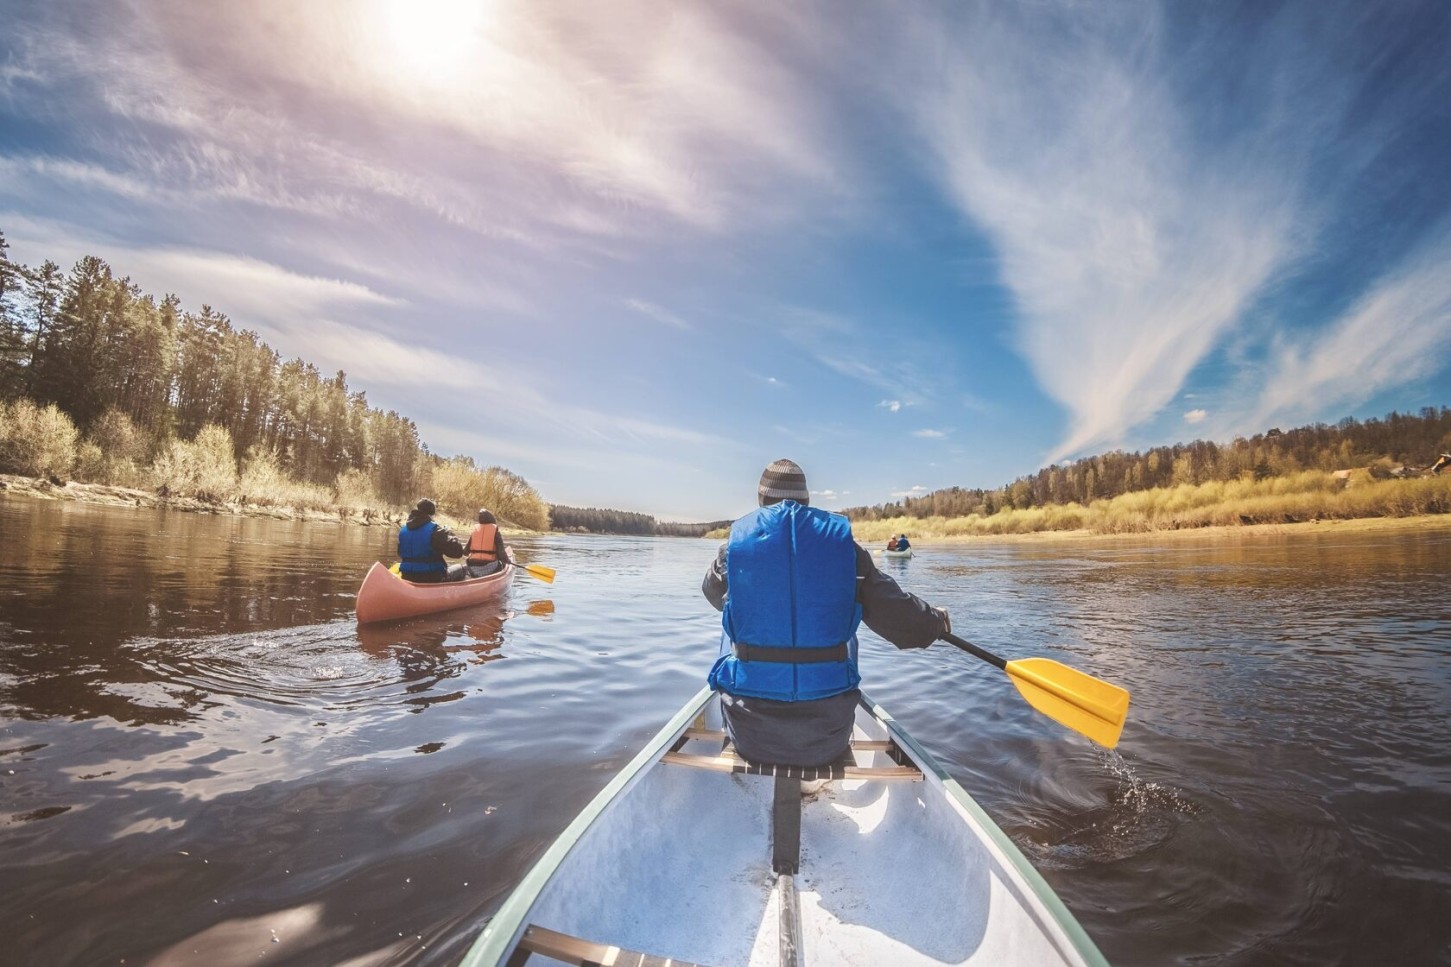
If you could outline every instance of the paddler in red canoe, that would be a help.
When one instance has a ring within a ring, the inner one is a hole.
[[[465,556],[465,547],[449,530],[433,520],[436,509],[435,501],[423,497],[410,513],[398,536],[399,573],[404,579],[414,583],[437,583],[462,580],[467,576],[467,567],[462,564],[449,565],[445,557],[460,558]]]

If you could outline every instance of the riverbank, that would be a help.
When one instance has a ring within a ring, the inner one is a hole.
[[[330,510],[234,502],[209,502],[190,497],[162,495],[150,490],[69,481],[57,483],[49,479],[0,473],[0,498],[15,497],[56,501],[69,501],[113,507],[156,508],[192,513],[286,520],[298,520],[396,528],[406,520],[406,510],[388,510],[341,508]],[[453,519],[441,514],[435,519],[465,537],[473,523]],[[501,522],[507,535],[532,535],[543,533]]]
[[[914,548],[982,543],[1127,542],[1150,542],[1163,543],[1200,540],[1225,541],[1271,537],[1287,537],[1306,533],[1343,534],[1434,532],[1451,536],[1451,514],[1413,515],[1415,516],[1347,519],[1327,519],[1288,523],[1221,525],[1127,533],[1105,533],[1084,529],[1011,534],[911,537]],[[875,551],[886,544],[886,536],[879,541],[858,535],[859,542]]]
[[[303,520],[350,523],[368,526],[400,526],[403,514],[343,508],[334,511],[247,503],[201,501],[191,497],[168,496],[141,489],[66,481],[57,483],[50,479],[0,473],[0,496],[14,496],[45,500],[71,501],[117,507],[160,508],[185,512],[290,520]]]

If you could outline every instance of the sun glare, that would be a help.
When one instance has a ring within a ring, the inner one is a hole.
[[[381,26],[385,43],[392,53],[395,68],[421,81],[446,82],[461,77],[475,58],[482,56],[484,31],[487,25],[488,0],[381,0]]]

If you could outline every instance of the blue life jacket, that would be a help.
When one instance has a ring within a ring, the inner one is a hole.
[[[734,522],[726,550],[727,597],[723,610],[722,652],[708,675],[711,687],[731,694],[785,701],[809,701],[839,694],[859,686],[856,634],[862,611],[856,599],[857,549],[846,518],[788,500],[762,508]]]
[[[412,530],[405,525],[400,529],[398,540],[398,551],[400,559],[400,573],[447,572],[447,564],[443,557],[432,549],[431,537],[439,525],[430,520],[422,526]]]

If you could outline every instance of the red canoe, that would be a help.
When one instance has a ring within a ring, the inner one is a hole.
[[[503,595],[509,586],[514,568],[507,564],[499,571],[485,577],[456,582],[429,584],[413,584],[395,575],[380,563],[375,563],[366,576],[357,594],[356,605],[357,620],[360,624],[400,619],[478,604]]]

